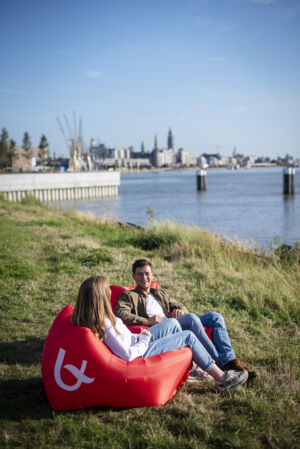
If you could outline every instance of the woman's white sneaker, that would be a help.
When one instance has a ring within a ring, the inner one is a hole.
[[[187,382],[194,382],[206,380],[214,380],[213,377],[199,367],[198,367],[191,371],[190,370],[190,374],[186,381]]]

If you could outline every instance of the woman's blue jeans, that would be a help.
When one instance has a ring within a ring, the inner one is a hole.
[[[152,335],[148,348],[143,357],[148,357],[175,350],[188,346],[192,351],[193,355],[193,359],[198,366],[206,371],[210,370],[214,362],[213,358],[209,354],[194,334],[192,331],[183,331],[177,319],[171,318],[170,319],[166,319],[159,323],[149,328]]]
[[[199,317],[192,313],[186,314],[178,318],[178,322],[183,330],[188,330],[192,331],[209,354],[216,362],[219,367],[223,367],[228,362],[236,358],[234,351],[232,348],[224,320],[221,314],[215,312],[211,312],[200,316]],[[203,326],[209,327],[213,328],[213,337],[214,345],[207,335]]]

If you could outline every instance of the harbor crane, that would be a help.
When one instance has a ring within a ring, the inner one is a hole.
[[[82,122],[80,117],[79,124],[79,129],[77,129],[77,120],[75,111],[73,111],[73,121],[74,127],[72,132],[72,130],[66,114],[64,114],[64,117],[67,131],[69,136],[67,136],[59,117],[57,117],[57,121],[61,132],[70,154],[69,167],[69,171],[88,171],[92,170],[92,163],[90,155],[89,148],[84,149],[84,143],[82,135]]]

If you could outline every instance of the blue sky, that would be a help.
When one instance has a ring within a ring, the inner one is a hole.
[[[275,157],[290,154],[300,158],[300,0],[104,0],[1,0],[0,50],[1,54],[0,87],[0,128],[6,127],[11,137],[20,145],[25,131],[29,132],[33,145],[38,145],[41,133],[47,136],[52,154],[65,155],[69,153],[56,121],[57,115],[62,121],[65,113],[71,121],[74,109],[82,121],[83,135],[87,144],[92,136],[110,146],[125,147],[132,145],[138,150],[143,140],[147,150],[152,150],[155,133],[160,147],[165,147],[169,126],[173,131],[176,149],[181,146],[195,155],[218,150],[225,155],[230,155],[235,146],[240,153]]]

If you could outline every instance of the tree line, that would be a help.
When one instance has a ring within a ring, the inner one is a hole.
[[[17,156],[17,149],[16,142],[12,139],[9,138],[9,134],[6,128],[2,128],[0,140],[0,169],[4,169],[12,167],[13,158]],[[50,159],[49,154],[49,144],[45,135],[42,135],[40,139],[38,156],[37,161],[38,164],[48,164]],[[33,156],[31,139],[29,134],[26,130],[24,133],[22,144],[22,151],[21,155],[29,161]]]

